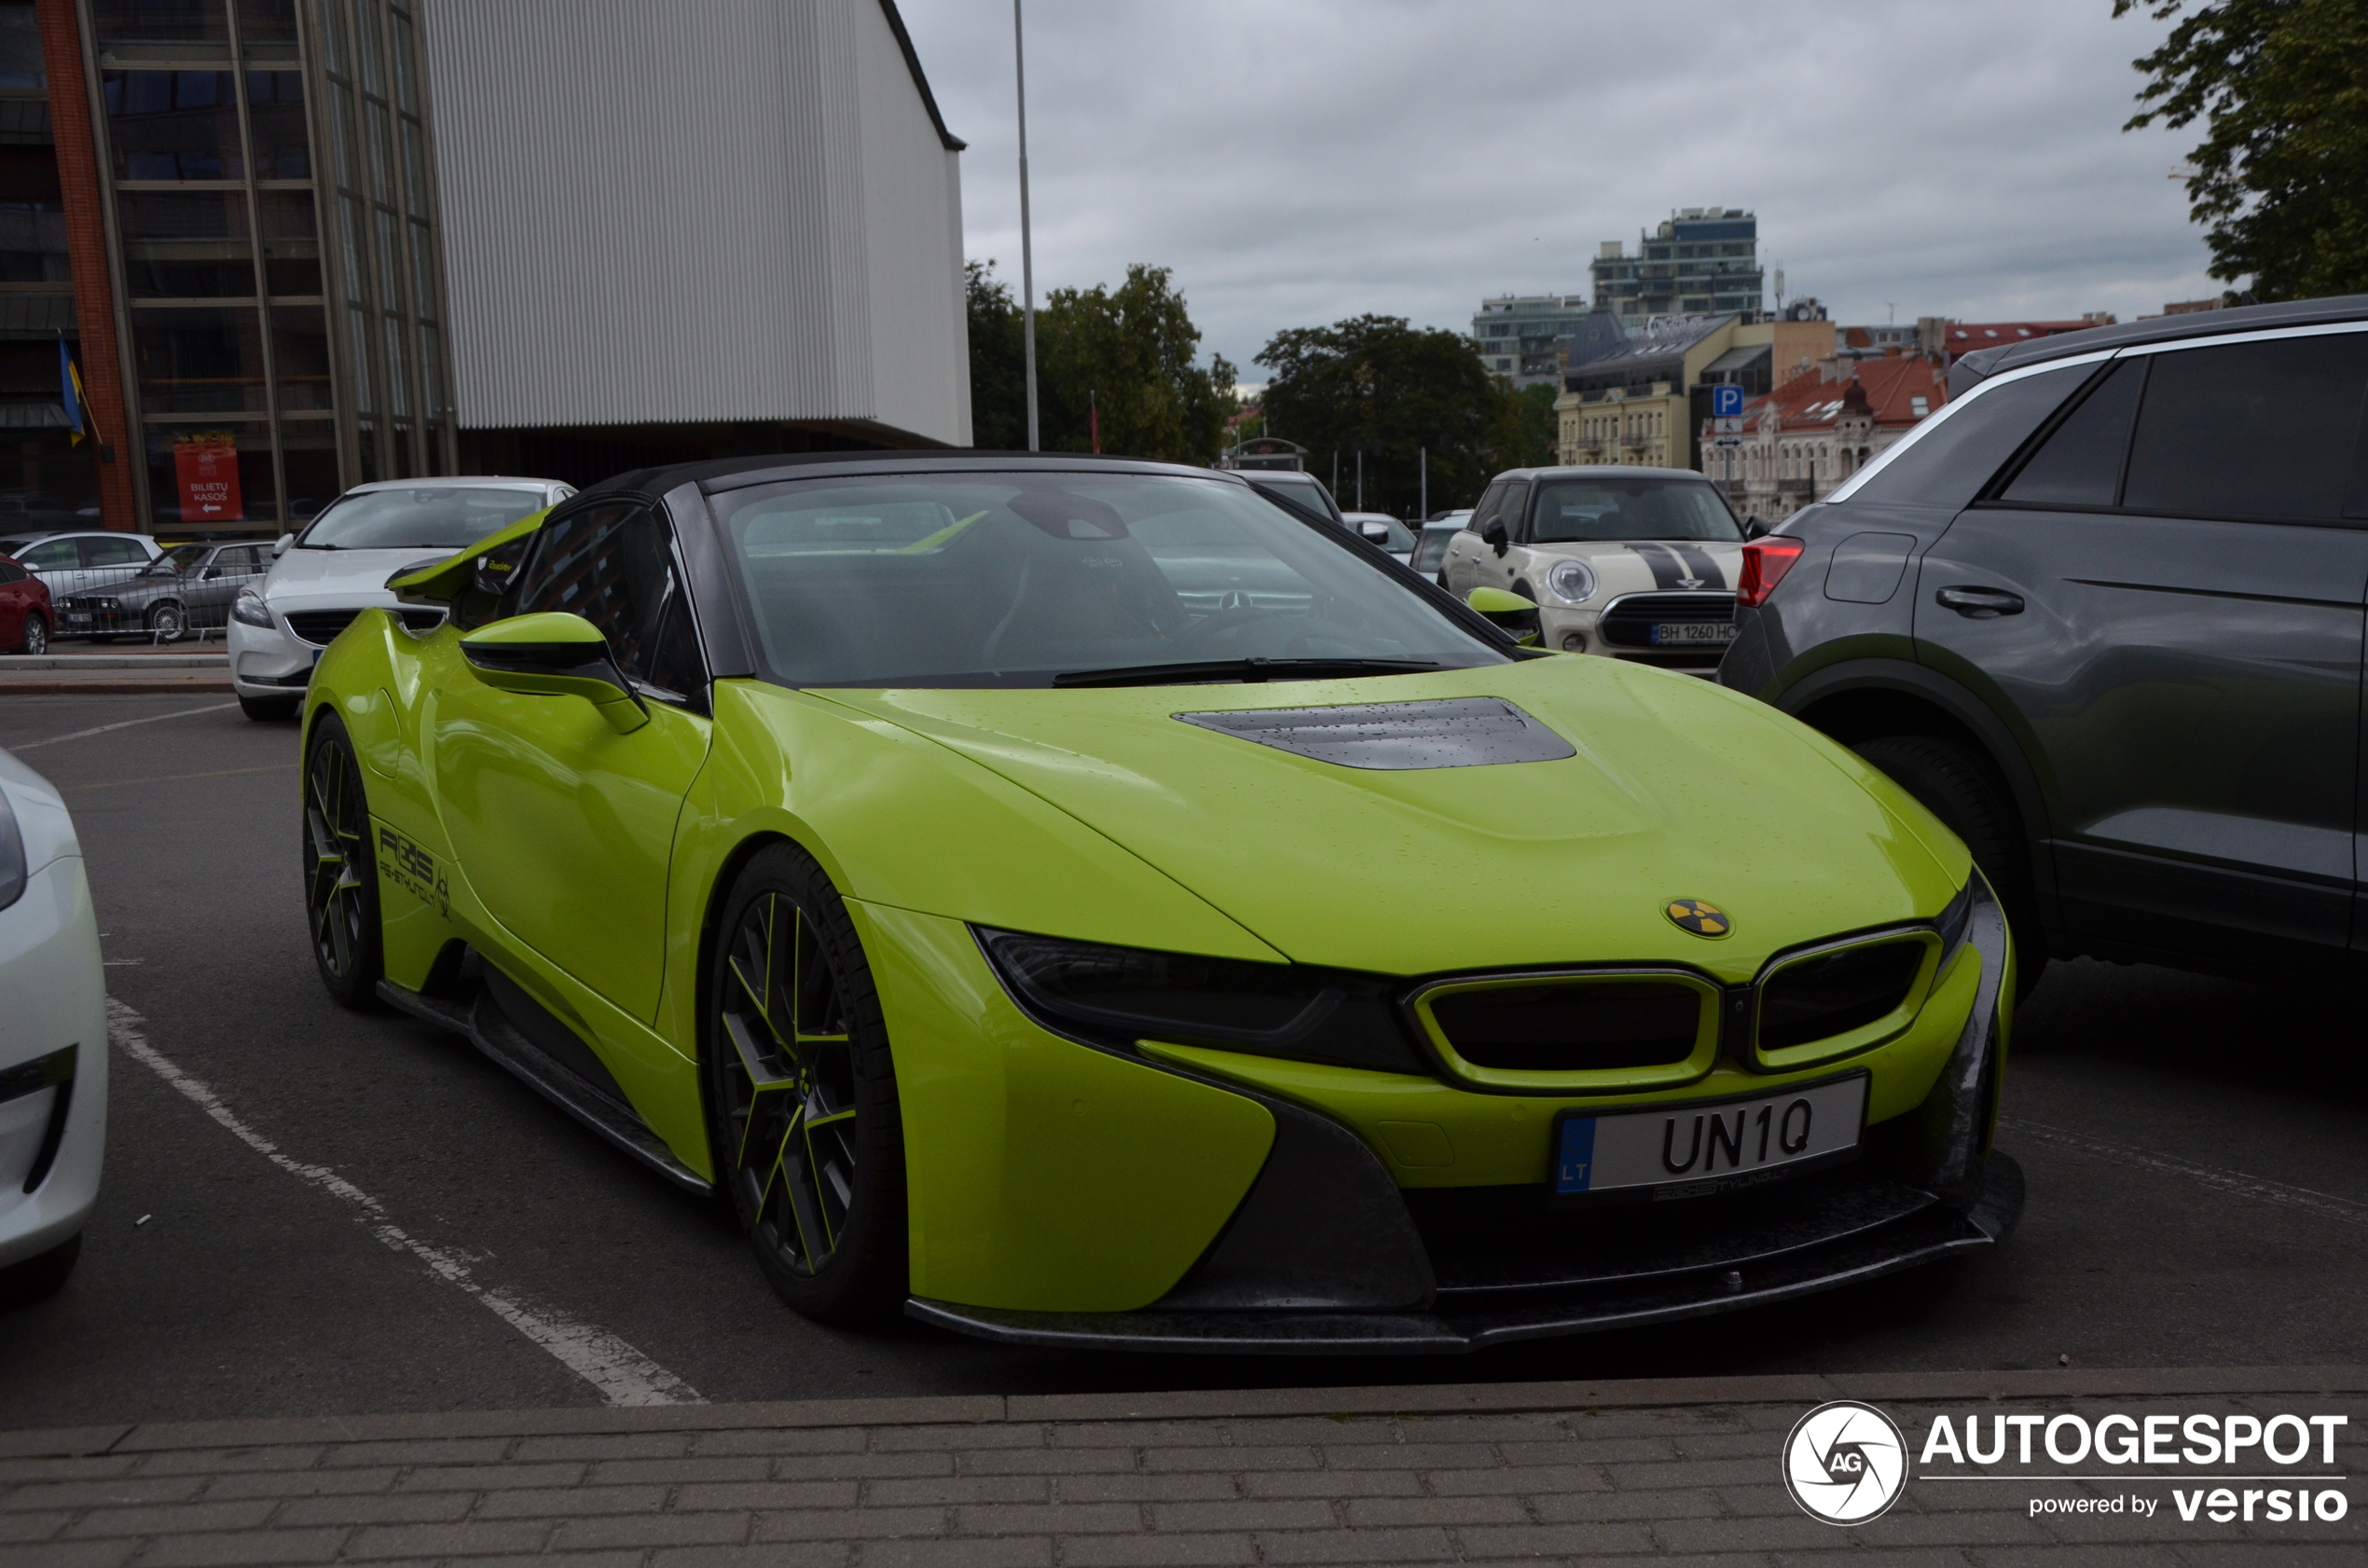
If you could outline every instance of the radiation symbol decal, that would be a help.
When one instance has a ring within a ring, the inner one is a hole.
[[[1716,906],[1701,900],[1677,899],[1667,903],[1664,913],[1673,923],[1690,933],[1706,938],[1716,938],[1728,935],[1733,927],[1730,917]]]

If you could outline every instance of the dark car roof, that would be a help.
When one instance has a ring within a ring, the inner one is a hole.
[[[1948,392],[1952,399],[1989,376],[2038,363],[2135,344],[2177,340],[2265,329],[2368,319],[2368,295],[2354,295],[2172,315],[2095,328],[1976,351],[1961,357],[1950,369]]]
[[[1089,467],[1118,472],[1220,476],[1220,471],[1151,461],[1081,453],[1052,452],[1030,453],[947,448],[927,448],[780,454],[705,461],[634,470],[616,475],[585,488],[586,495],[623,490],[657,496],[686,484],[695,484],[710,494],[777,480],[815,476],[817,470],[840,469],[852,473],[896,471],[943,472],[1009,471],[1017,468],[1065,472]]]

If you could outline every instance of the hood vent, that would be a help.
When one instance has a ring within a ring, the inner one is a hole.
[[[1498,698],[1467,698],[1301,708],[1237,710],[1174,714],[1181,722],[1308,758],[1344,766],[1375,770],[1418,770],[1563,760],[1576,755],[1574,746],[1513,704]]]

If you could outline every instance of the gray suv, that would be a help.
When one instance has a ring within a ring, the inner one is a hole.
[[[2368,862],[2361,858],[2362,654],[2368,607],[2368,296],[2200,313],[2088,331],[1968,355],[1952,370],[1949,403],[1822,502],[1746,547],[1737,634],[1717,679],[1801,718],[1890,774],[1965,839],[2008,907],[2026,987],[2050,954],[2165,963],[2243,976],[2338,971],[2368,943]]]

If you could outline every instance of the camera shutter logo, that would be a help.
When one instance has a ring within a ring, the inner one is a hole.
[[[1783,1445],[1782,1463],[1786,1488],[1797,1504],[1810,1516],[1837,1526],[1854,1526],[1879,1517],[1894,1503],[1907,1479],[1907,1442],[1899,1427],[1880,1410],[1856,1401],[1838,1399],[1815,1408],[1794,1425]]]

